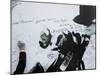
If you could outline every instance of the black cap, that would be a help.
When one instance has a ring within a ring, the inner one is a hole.
[[[95,18],[96,20],[96,6],[92,6],[80,5],[79,9],[79,13],[81,13],[73,19],[74,21],[75,22],[79,24],[82,24],[86,26],[91,26],[89,25],[93,23],[92,22]]]

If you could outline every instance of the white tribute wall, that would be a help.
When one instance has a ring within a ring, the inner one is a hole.
[[[68,29],[70,31],[79,32],[80,34],[84,34],[87,32],[85,31],[86,27],[82,25],[80,25],[78,24],[73,21],[73,18],[79,14],[79,5],[74,5],[56,4],[43,3],[27,2],[15,2],[15,0],[12,4],[12,62],[11,60],[12,68],[12,73],[14,72],[18,63],[19,57],[19,50],[17,46],[17,43],[19,40],[25,42],[26,46],[27,60],[26,68],[25,69],[25,73],[29,72],[32,67],[37,63],[35,62],[40,62],[44,68],[46,70],[57,57],[59,52],[53,51],[50,50],[56,45],[54,45],[56,41],[58,35],[62,33],[63,31],[67,33]],[[90,42],[87,48],[83,58],[86,68],[87,69],[94,69],[95,67],[95,34],[92,34],[91,37]],[[42,49],[39,45],[40,34],[42,30],[47,29],[45,28],[49,28],[53,37],[52,40],[53,44],[46,49]]]

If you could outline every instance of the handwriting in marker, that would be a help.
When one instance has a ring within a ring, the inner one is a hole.
[[[54,58],[54,54],[49,54],[46,56],[50,59],[53,59]]]

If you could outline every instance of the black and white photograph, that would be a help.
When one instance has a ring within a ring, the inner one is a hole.
[[[30,74],[34,73],[61,72],[87,70],[95,70],[96,68],[96,6],[94,5],[84,5],[74,4],[45,2],[27,1],[22,1],[12,0],[11,3],[11,74]]]

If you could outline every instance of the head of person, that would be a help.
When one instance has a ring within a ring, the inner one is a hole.
[[[46,43],[49,39],[49,34],[48,30],[43,30],[42,32],[41,30],[40,37],[41,42]]]
[[[40,39],[39,43],[42,48],[47,48],[48,44],[49,45],[51,41],[51,34],[49,29],[44,29],[46,30],[41,31],[40,35]]]

